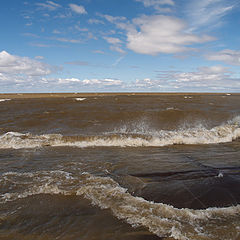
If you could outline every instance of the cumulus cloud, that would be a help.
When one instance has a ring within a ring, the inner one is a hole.
[[[24,74],[30,76],[38,76],[47,75],[51,73],[52,71],[51,67],[48,65],[33,59],[31,59],[27,57],[21,57],[9,54],[9,53],[5,51],[1,51],[3,52],[0,52],[0,73],[9,74]]]
[[[29,91],[36,91],[39,87],[48,83],[45,77],[57,70],[56,67],[53,67],[46,64],[37,60],[26,57],[22,57],[13,55],[3,50],[0,54],[0,88],[2,92],[6,91],[9,92],[9,91],[13,92],[20,91],[24,92]],[[41,56],[37,56],[37,59],[41,59]]]
[[[83,6],[75,4],[69,4],[70,9],[74,12],[80,14],[87,14],[87,12]]]
[[[98,87],[113,86],[117,86],[122,85],[122,81],[117,79],[106,78],[102,79],[83,79],[83,80],[76,78],[59,78],[58,81],[58,83],[62,84],[77,83],[81,85],[82,86],[86,86],[84,87],[91,86]]]
[[[47,1],[44,3],[36,3],[36,5],[51,11],[55,10],[60,7],[62,6],[52,1]]]
[[[134,28],[127,32],[127,47],[135,52],[144,54],[148,54],[155,55],[159,53],[176,53],[183,52],[189,49],[185,46],[199,43],[203,43],[209,41],[214,40],[214,38],[210,36],[206,35],[199,36],[185,32],[186,28],[186,24],[181,20],[177,18],[168,16],[160,15],[155,15],[153,16],[144,16],[137,18],[133,20]]]
[[[71,83],[81,82],[81,80],[76,78],[59,78],[58,81],[58,83],[62,84],[66,84]]]
[[[95,84],[103,86],[112,86],[121,85],[122,83],[122,81],[117,79],[114,79],[106,78],[104,79],[85,79],[82,81],[84,85],[95,85]]]
[[[232,50],[228,49],[224,49],[224,50],[218,52],[212,53],[210,53],[205,56],[207,60],[216,61],[221,61],[231,65],[236,65],[240,66],[240,51]]]

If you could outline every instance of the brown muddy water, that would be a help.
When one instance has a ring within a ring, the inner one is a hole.
[[[19,98],[14,95],[7,99],[0,99],[0,240],[48,240],[52,239],[69,240],[155,240],[159,239],[204,240],[240,240],[240,95],[235,94],[141,95],[96,95],[65,97]]]

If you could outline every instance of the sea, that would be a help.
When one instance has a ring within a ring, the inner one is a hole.
[[[25,94],[0,95],[0,240],[160,240],[240,240],[240,94],[228,94],[224,93],[214,94],[140,94],[135,93],[115,94],[77,94],[66,95],[62,94],[30,95]]]

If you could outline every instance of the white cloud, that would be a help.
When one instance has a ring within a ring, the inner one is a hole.
[[[58,81],[59,84],[65,84],[72,83],[81,82],[81,80],[76,78],[59,78]]]
[[[176,82],[180,82],[178,83],[185,82],[198,83],[211,84],[211,82],[215,82],[215,83],[223,80],[229,78],[229,73],[228,68],[220,66],[213,66],[209,67],[204,67],[198,68],[198,71],[194,72],[188,72],[175,74],[175,76]]]
[[[49,10],[51,11],[55,10],[60,7],[62,6],[52,1],[47,1],[44,3],[36,3],[36,5]]]
[[[113,79],[106,78],[104,79],[85,79],[81,82],[85,85],[94,85],[98,84],[96,85],[107,86],[114,86],[118,85],[117,86],[122,84],[122,81],[121,80]]]
[[[60,34],[62,33],[58,30],[55,29],[51,32],[54,34]]]
[[[126,52],[120,47],[115,45],[111,45],[113,46],[110,46],[110,50],[123,54]]]
[[[240,66],[240,51],[232,50],[228,49],[224,49],[224,50],[218,52],[212,53],[210,53],[205,56],[207,60],[216,61],[221,61],[231,65],[236,65]]]
[[[127,34],[127,47],[132,50],[138,53],[154,55],[160,53],[177,53],[182,52],[188,50],[188,47],[185,46],[198,43],[203,43],[209,41],[214,40],[214,38],[210,36],[205,35],[201,36],[194,35],[185,32],[186,26],[184,22],[180,19],[168,16],[160,15],[155,15],[153,16],[143,16],[139,18],[134,19],[133,22],[135,28],[128,31]],[[136,29],[140,29],[139,31]]]
[[[179,91],[208,91],[223,90],[240,91],[240,79],[234,76],[234,74],[227,67],[219,66],[208,66],[206,67],[199,67],[196,71],[188,72],[177,72],[171,71],[167,72],[160,72],[157,77],[157,80],[152,81],[152,85],[160,84],[163,86],[174,89],[175,88],[179,89]]]
[[[103,18],[109,22],[116,25],[119,28],[125,30],[131,30],[133,28],[131,23],[128,21],[126,17],[122,16],[116,16],[106,15],[98,13],[97,15]]]
[[[103,37],[107,42],[111,44],[110,47],[111,50],[114,51],[118,52],[122,54],[126,53],[125,52],[121,47],[121,45],[122,41],[118,38],[110,37]]]
[[[77,25],[75,25],[75,29],[81,32],[88,32],[90,30],[87,28],[82,28]]]
[[[120,39],[112,37],[104,37],[104,38],[108,43],[113,44],[120,44],[122,41]]]
[[[42,56],[35,56],[35,59],[39,60],[43,60],[45,58]]]
[[[73,39],[61,38],[55,38],[53,39],[61,42],[72,43],[81,43],[81,40],[77,39]]]
[[[146,7],[160,5],[169,5],[173,6],[174,5],[174,1],[170,0],[136,0],[134,1],[141,2],[146,6]]]
[[[90,86],[98,87],[99,88],[109,86],[117,86],[122,85],[122,81],[117,79],[106,78],[102,79],[83,79],[83,80],[76,78],[59,78],[58,81],[59,84],[78,84],[78,85],[87,87]]]
[[[97,19],[90,19],[89,18],[88,23],[93,24],[103,24],[105,23],[101,20]]]
[[[27,57],[21,57],[12,55],[5,51],[1,51],[3,52],[0,52],[0,73],[5,74],[23,74],[29,76],[39,76],[51,74],[52,70],[50,66],[41,62],[31,59]]]
[[[131,87],[139,89],[148,89],[148,91],[155,91],[159,89],[162,91],[175,91],[188,92],[195,92],[195,91],[199,92],[226,91],[240,91],[240,78],[236,77],[227,67],[219,66],[206,66],[198,68],[196,71],[189,72],[169,71],[159,71],[159,72],[155,79],[148,78],[142,79],[138,79],[133,83]]]
[[[101,54],[105,54],[105,52],[101,50],[94,50],[93,53]]]
[[[125,57],[126,56],[122,56],[116,59],[116,61],[111,65],[115,67],[125,58]]]
[[[190,3],[187,7],[186,13],[189,19],[189,23],[191,23],[191,30],[195,30],[201,27],[212,27],[216,26],[221,25],[222,21],[222,18],[229,13],[234,7],[234,0],[227,0],[229,1],[221,0],[205,0],[197,1],[199,0],[195,0],[190,2]]]
[[[120,22],[121,21],[125,21],[126,19],[126,17],[122,16],[113,16],[105,14],[102,14],[98,13],[97,15],[101,17],[102,17],[108,21],[112,23]]]
[[[158,11],[165,12],[171,11],[171,9],[169,8],[164,7],[167,6],[171,6],[171,7],[175,5],[174,1],[172,0],[135,0],[136,2],[140,2],[144,4],[145,7],[152,7],[156,10]]]
[[[73,11],[79,14],[87,14],[87,12],[83,6],[74,4],[69,4],[70,7],[72,11]]]

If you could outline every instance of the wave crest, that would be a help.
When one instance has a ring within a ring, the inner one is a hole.
[[[52,134],[34,135],[29,133],[25,134],[16,132],[9,132],[0,136],[0,148],[13,148],[17,149],[22,148],[34,148],[38,147],[51,146],[55,147],[59,146],[86,147],[138,147],[142,146],[149,147],[159,147],[168,145],[183,144],[212,144],[230,142],[240,137],[240,115],[225,124],[210,129],[200,126],[192,128],[168,131],[166,130],[154,131],[146,128],[131,130],[124,128],[96,136],[64,136],[60,134]]]
[[[224,239],[234,240],[234,235],[237,236],[240,210],[240,205],[224,208],[211,208],[203,210],[182,209],[178,209],[166,204],[150,202],[140,197],[135,197],[128,193],[127,189],[121,187],[119,184],[109,177],[105,177],[95,176],[88,173],[83,173],[77,176],[75,176],[70,173],[63,171],[44,171],[46,172],[23,173],[12,172],[3,174],[1,184],[8,181],[17,185],[23,185],[25,188],[20,191],[13,188],[11,192],[0,195],[0,203],[3,204],[6,202],[15,200],[38,194],[49,194],[80,195],[90,200],[92,204],[104,209],[110,209],[114,216],[127,222],[133,226],[143,226],[149,229],[153,233],[159,236],[172,237],[181,240],[189,240],[200,239],[204,240],[215,239],[222,239],[224,233]],[[230,226],[232,231],[227,231],[223,233],[221,230]],[[30,187],[26,190],[26,182]],[[225,221],[231,217],[231,221]]]

